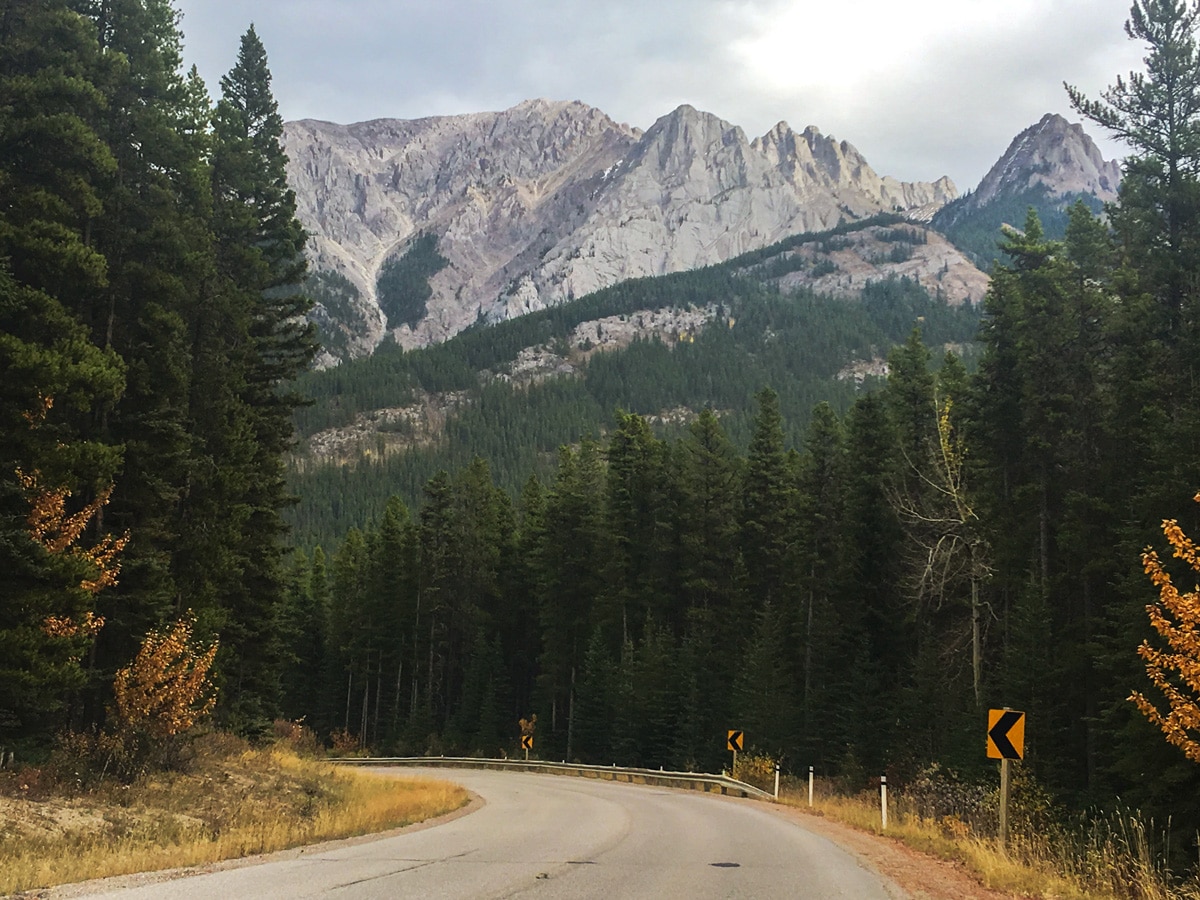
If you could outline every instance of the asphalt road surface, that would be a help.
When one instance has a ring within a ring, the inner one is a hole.
[[[459,782],[485,800],[481,809],[439,825],[349,846],[317,848],[301,856],[114,891],[73,896],[133,898],[288,898],[419,898],[425,900],[448,898],[527,898],[531,900],[715,898],[784,898],[791,900],[895,900],[908,896],[846,851],[771,811],[766,803],[725,799],[698,793],[561,776],[488,771],[384,769],[400,778],[415,773]]]

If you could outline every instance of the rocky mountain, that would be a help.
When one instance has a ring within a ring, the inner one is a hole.
[[[877,175],[853,146],[808,128],[798,134],[782,122],[762,137],[750,141],[739,127],[683,105],[642,133],[584,104],[533,100],[504,111],[406,121],[382,119],[347,126],[309,120],[287,123],[284,139],[300,219],[311,234],[310,253],[316,269],[345,279],[315,314],[325,331],[335,330],[344,356],[368,354],[389,332],[405,348],[438,342],[479,321],[497,322],[576,297],[629,278],[687,270],[719,262],[801,232],[816,231],[888,211],[925,221],[957,194],[952,182],[906,183]],[[381,304],[380,275],[399,270],[396,282],[413,295]]]
[[[1121,177],[1120,163],[1115,160],[1105,160],[1097,146],[1080,125],[1070,123],[1058,114],[1046,114],[1038,123],[1020,133],[1001,157],[985,176],[976,190],[966,198],[967,206],[980,207],[988,205],[1004,194],[1020,193],[1040,185],[1045,187],[1051,195],[1090,194],[1102,201],[1115,200]]]
[[[1004,225],[1022,227],[1029,206],[1038,211],[1048,236],[1060,236],[1065,228],[1067,208],[1080,198],[1098,212],[1103,202],[1115,200],[1121,177],[1120,161],[1104,159],[1098,147],[1079,124],[1072,124],[1058,114],[1047,114],[1036,124],[1020,133],[973,191],[944,206],[934,217],[931,223],[983,265],[994,256],[997,236]]]
[[[717,396],[704,393],[716,370],[725,388],[739,376],[768,383],[793,377],[825,357],[822,392],[845,395],[845,387],[830,384],[887,375],[886,355],[896,337],[905,336],[918,316],[925,320],[930,338],[954,339],[943,347],[960,353],[978,321],[978,307],[962,302],[982,300],[989,280],[940,234],[895,214],[884,214],[817,233],[806,232],[704,269],[626,283],[565,305],[551,316],[544,311],[467,332],[400,360],[392,345],[371,357],[351,361],[334,373],[312,373],[305,386],[321,401],[301,416],[305,449],[292,460],[298,472],[329,464],[381,463],[414,451],[440,452],[449,433],[475,414],[484,391],[496,402],[500,383],[524,395],[547,420],[578,422],[578,412],[564,415],[561,404],[577,402],[586,382],[598,371],[623,369],[626,384],[639,359],[660,351],[651,385],[608,400],[640,409],[653,424],[685,424]],[[758,355],[777,339],[789,348],[784,368],[767,373],[741,354]],[[691,356],[693,368],[669,403],[642,407]],[[601,433],[609,425],[610,402],[591,407],[601,414],[582,429]],[[872,331],[872,315],[893,333],[887,340],[863,339]],[[841,317],[856,322],[847,332],[829,325]],[[553,401],[533,399],[548,381]],[[734,339],[740,350],[713,336],[713,330]],[[792,294],[806,288],[815,294],[797,302]],[[802,348],[815,343],[823,346],[818,353]],[[454,431],[460,451],[465,432]],[[777,330],[790,320],[785,337]]]

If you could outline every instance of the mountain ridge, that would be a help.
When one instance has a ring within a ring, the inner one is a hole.
[[[585,294],[628,278],[669,273],[718,262],[801,231],[816,231],[883,212],[910,212],[924,218],[958,193],[947,177],[933,182],[902,182],[876,173],[852,144],[824,136],[812,125],[799,134],[783,123],[751,141],[741,128],[684,104],[641,133],[580,102],[529,100],[503,111],[409,120],[377,119],[345,126],[307,119],[286,124],[284,142],[300,217],[312,236],[310,254],[315,268],[339,273],[358,289],[353,322],[345,324],[347,356],[363,355],[388,336],[410,348],[442,340],[478,321],[500,321]],[[387,323],[374,293],[380,268],[423,233],[433,233],[449,265],[431,277],[428,313],[415,325]]]

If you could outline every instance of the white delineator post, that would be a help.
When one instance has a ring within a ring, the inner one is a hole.
[[[888,822],[887,787],[886,775],[882,775],[880,783],[881,795],[882,829],[886,830]]]
[[[808,788],[808,804],[810,808],[813,806],[814,794],[814,767],[810,765],[809,767]]]
[[[777,801],[779,797],[780,771],[780,766],[777,762],[775,765],[774,797]]]

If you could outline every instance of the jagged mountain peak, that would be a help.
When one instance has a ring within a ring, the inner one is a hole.
[[[985,270],[1001,257],[1000,236],[1006,226],[1022,227],[1029,208],[1035,209],[1049,238],[1063,235],[1068,222],[1068,208],[1080,199],[1097,213],[1103,201],[1115,200],[1121,177],[1120,161],[1104,159],[1098,147],[1079,124],[1073,124],[1059,114],[1049,113],[1015,137],[975,190],[936,211],[931,223]]]
[[[1018,193],[1042,184],[1055,196],[1074,193],[1092,194],[1102,200],[1114,200],[1121,177],[1120,163],[1115,160],[1105,160],[1097,146],[1080,124],[1071,123],[1059,114],[1047,113],[1039,121],[1016,136],[1006,151],[982,180],[972,199],[975,206],[984,206],[1003,193]]]
[[[309,250],[315,269],[336,271],[357,288],[358,299],[342,306],[348,355],[362,355],[389,335],[406,347],[443,340],[477,321],[498,321],[577,297],[625,279],[674,272],[719,262],[799,232],[822,230],[884,212],[913,213],[940,206],[955,196],[950,181],[906,183],[877,175],[853,146],[808,128],[798,136],[785,122],[751,142],[739,126],[683,103],[642,133],[579,101],[533,99],[501,111],[410,120],[380,119],[345,126],[308,120],[286,124],[284,141],[300,219],[311,235]],[[433,235],[446,264],[429,276],[429,301],[396,301],[407,313],[390,322],[376,287],[386,263],[408,252],[418,234]]]
[[[745,144],[746,138],[741,128],[730,123],[711,113],[699,110],[689,104],[681,104],[669,113],[659,118],[644,134],[647,141],[690,139],[708,140],[730,136],[734,136]]]

